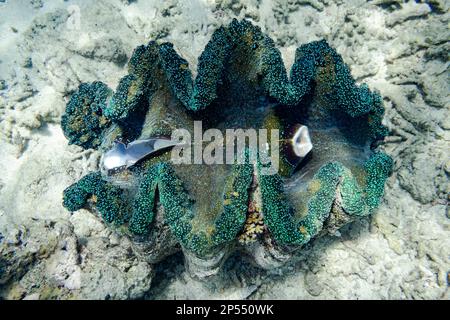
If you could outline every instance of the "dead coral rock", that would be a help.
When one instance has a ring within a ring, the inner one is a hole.
[[[0,285],[5,285],[10,281],[19,279],[38,261],[49,257],[63,241],[64,235],[70,232],[70,228],[65,224],[46,221],[39,221],[27,224],[27,227],[20,225],[14,225],[10,227],[6,235],[0,238]]]

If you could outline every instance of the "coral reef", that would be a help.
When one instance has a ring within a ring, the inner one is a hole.
[[[229,25],[216,29],[198,60],[197,75],[193,78],[188,62],[177,54],[172,44],[154,42],[136,48],[128,64],[129,74],[121,79],[114,93],[102,83],[82,84],[67,105],[61,124],[70,144],[106,151],[116,139],[126,142],[162,135],[169,136],[174,129],[184,128],[193,132],[194,121],[203,120],[203,129],[216,128],[222,131],[238,128],[279,129],[281,136],[280,170],[278,174],[266,175],[260,172],[268,165],[260,163],[198,165],[170,163],[169,151],[147,159],[113,177],[102,176],[101,172],[89,174],[64,191],[64,207],[73,212],[85,206],[97,210],[107,223],[114,223],[121,231],[139,242],[145,242],[155,230],[151,227],[156,215],[160,214],[183,249],[191,272],[199,277],[214,274],[231,251],[237,248],[253,256],[253,261],[265,268],[277,266],[281,261],[276,256],[287,256],[325,231],[333,231],[357,217],[368,215],[377,207],[383,194],[384,184],[392,169],[392,159],[377,149],[377,144],[388,132],[381,122],[384,111],[381,97],[364,85],[358,86],[341,57],[323,40],[300,46],[296,51],[295,60],[288,76],[279,51],[271,39],[248,21],[233,20]],[[312,154],[299,163],[290,161],[288,137],[298,123],[309,126],[314,147]],[[261,210],[255,216],[255,205]],[[252,250],[256,245],[264,250]]]

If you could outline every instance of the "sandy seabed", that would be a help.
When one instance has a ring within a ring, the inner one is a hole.
[[[166,299],[200,298],[239,299],[448,299],[450,276],[450,215],[448,210],[450,162],[450,101],[449,58],[450,38],[449,1],[402,1],[278,0],[220,1],[208,0],[168,1],[0,0],[0,265],[0,297],[8,299],[128,299],[133,298]],[[59,124],[66,102],[80,83],[100,80],[114,88],[126,71],[126,62],[135,47],[156,39],[172,42],[195,71],[196,60],[215,29],[235,18],[247,18],[273,38],[289,70],[298,45],[324,38],[340,53],[359,83],[366,83],[382,95],[386,108],[385,123],[391,131],[384,148],[395,160],[394,174],[388,180],[383,203],[374,215],[353,223],[334,236],[327,236],[315,241],[301,252],[294,262],[272,272],[259,270],[235,256],[227,261],[222,275],[215,281],[208,283],[197,281],[187,275],[181,255],[177,254],[154,266],[133,252],[130,241],[107,228],[99,218],[84,209],[72,214],[62,207],[62,191],[82,176],[98,168],[99,152],[68,145]]]

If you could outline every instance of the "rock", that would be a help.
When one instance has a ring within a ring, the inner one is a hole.
[[[323,287],[320,283],[318,277],[313,273],[312,272],[308,272],[305,276],[305,284],[307,292],[313,296],[318,296],[322,293],[323,289]]]
[[[0,285],[4,285],[13,280],[19,280],[38,260],[48,258],[56,249],[63,236],[70,231],[68,226],[63,223],[57,223],[46,221],[39,221],[41,222],[28,224],[29,226],[9,224],[8,227],[9,231],[0,243]]]
[[[393,12],[386,22],[387,26],[391,27],[396,25],[407,20],[428,15],[431,11],[431,8],[426,4],[422,3],[418,4],[413,2],[402,4],[402,8],[398,11]]]
[[[24,297],[23,300],[39,300],[40,296],[39,293],[33,293],[35,294],[31,294]]]

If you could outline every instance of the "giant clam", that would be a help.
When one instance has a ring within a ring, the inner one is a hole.
[[[64,191],[64,206],[71,211],[87,208],[99,213],[105,221],[124,235],[132,238],[138,251],[152,263],[182,248],[190,273],[201,278],[218,272],[223,261],[236,249],[263,268],[274,268],[287,261],[292,254],[315,237],[337,229],[356,218],[370,214],[379,204],[383,194],[384,184],[392,168],[392,159],[376,148],[388,131],[381,123],[384,111],[381,97],[364,86],[356,84],[342,58],[324,40],[302,45],[297,49],[294,63],[288,76],[279,51],[270,38],[249,22],[233,20],[229,25],[216,30],[198,60],[197,75],[193,78],[187,61],[178,54],[171,43],[151,42],[136,48],[128,64],[129,74],[122,79],[114,92],[101,82],[83,83],[71,98],[62,119],[62,128],[69,142],[85,148],[95,148],[107,153],[116,149],[120,170],[105,170],[87,175]],[[276,174],[261,174],[268,165],[261,162],[213,164],[171,163],[171,148],[163,148],[154,154],[144,142],[159,137],[170,137],[175,129],[184,129],[194,134],[194,121],[202,121],[203,131],[214,128],[223,133],[230,128],[279,130],[279,166]],[[137,157],[127,165],[122,158],[126,153],[127,145],[145,145]],[[115,168],[115,160],[108,165]]]

